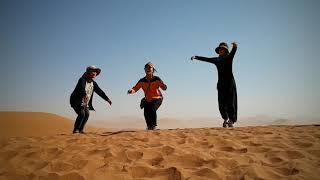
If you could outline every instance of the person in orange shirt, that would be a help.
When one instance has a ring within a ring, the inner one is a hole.
[[[153,130],[156,128],[157,124],[157,112],[156,112],[161,105],[163,100],[163,97],[161,92],[160,89],[165,90],[167,89],[167,85],[163,83],[163,82],[158,76],[154,76],[154,72],[156,71],[153,64],[150,62],[146,64],[144,68],[146,76],[140,79],[138,82],[132,89],[128,90],[128,94],[132,94],[136,92],[141,88],[143,89],[145,96],[141,101],[140,107],[145,109],[144,110],[144,115],[147,126],[147,130]]]

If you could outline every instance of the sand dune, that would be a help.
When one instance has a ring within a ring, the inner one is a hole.
[[[314,179],[319,179],[320,159],[320,126],[310,125],[306,126],[282,126],[244,127],[231,129],[211,128],[146,131],[145,130],[133,131],[103,132],[99,133],[95,132],[82,135],[62,134],[38,137],[24,137],[2,138],[0,142],[0,179],[7,180],[15,179],[19,180],[23,179],[82,180],[129,180],[133,179],[146,180],[177,180],[184,179],[188,180],[227,179]]]
[[[37,112],[0,112],[0,124],[1,122],[0,131],[0,137],[11,137],[39,136],[55,135],[61,133],[70,133],[72,130],[74,122],[69,119],[53,114],[49,113]],[[88,126],[91,131],[95,129],[92,127]]]

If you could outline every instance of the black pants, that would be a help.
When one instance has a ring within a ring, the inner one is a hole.
[[[229,88],[218,88],[218,96],[219,110],[221,115],[224,120],[228,120],[228,119],[233,122],[236,122],[237,120],[237,95],[236,86],[233,86]]]
[[[151,102],[146,102],[144,106],[144,115],[145,119],[148,129],[152,129],[157,126],[157,112],[156,112],[162,103],[163,99],[162,98],[160,99],[154,100]]]
[[[73,108],[77,114],[78,115],[75,122],[74,126],[74,130],[73,130],[74,132],[78,130],[79,132],[83,132],[84,127],[89,117],[89,109],[87,107],[79,106],[77,107],[73,107]]]

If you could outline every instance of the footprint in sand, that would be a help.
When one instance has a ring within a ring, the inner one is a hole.
[[[217,160],[213,159],[212,160],[208,160],[206,163],[207,166],[213,169],[218,167],[219,165]]]
[[[97,148],[99,149],[94,149],[90,151],[86,152],[86,155],[91,156],[96,156],[94,155],[102,156],[106,154],[107,152],[109,155],[110,152],[110,148],[100,148],[102,149]]]
[[[276,172],[285,176],[290,176],[294,175],[299,174],[300,171],[298,169],[294,168],[293,168],[279,167],[281,168],[276,168],[275,170]]]
[[[149,141],[149,138],[133,138],[132,140],[134,141],[147,142]]]
[[[181,138],[186,138],[187,136],[187,134],[186,136],[184,132],[177,132],[177,136]]]
[[[37,151],[30,151],[32,152],[28,152],[23,155],[23,156],[27,158],[40,159],[41,155],[41,153]]]
[[[46,176],[40,176],[39,179],[42,180],[67,180],[71,179],[78,180],[85,180],[85,178],[78,173],[74,172],[70,173],[64,175],[60,175],[56,173],[50,173]]]
[[[311,150],[307,151],[308,153],[317,158],[320,158],[320,150]]]
[[[79,170],[83,168],[88,164],[88,160],[82,159],[71,159],[70,163],[73,165],[74,169]]]
[[[113,156],[108,157],[107,159],[111,161],[122,163],[130,163],[132,160],[129,159],[126,153],[126,149],[123,150],[119,151],[121,152],[118,152]]]
[[[74,168],[71,164],[61,161],[52,161],[54,162],[50,162],[48,166],[48,167],[51,172],[55,172],[70,171],[74,169]]]
[[[135,161],[141,159],[143,156],[143,152],[137,151],[126,151],[126,156],[127,154],[128,159]]]
[[[150,167],[140,166],[134,166],[136,167],[132,167],[128,168],[128,171],[130,175],[134,178],[151,178],[156,174],[156,170],[154,169],[148,168]]]
[[[151,147],[158,147],[163,146],[162,142],[161,144],[159,140],[154,140],[156,141],[153,141],[148,144],[150,148]]]
[[[12,151],[8,150],[10,151],[1,152],[0,155],[0,159],[5,159],[3,160],[8,161],[18,155],[18,152],[14,151]]]
[[[252,146],[254,147],[248,147],[248,151],[252,153],[264,153],[270,151],[272,148],[261,146],[257,146],[259,147]]]
[[[148,163],[152,166],[156,166],[161,164],[160,163],[165,159],[161,156],[159,156],[154,158],[153,158],[149,160],[148,159]]]
[[[133,167],[129,168],[129,174],[134,178],[147,178],[158,179],[157,177],[161,177],[159,179],[176,180],[181,180],[182,178],[181,172],[175,167],[171,167],[166,169],[153,169],[148,167],[142,166],[135,166],[137,167]]]
[[[247,151],[247,148],[242,148],[236,149],[230,146],[226,146],[218,148],[218,150],[223,151],[229,152],[240,153],[247,153],[248,149]]]
[[[305,142],[297,141],[293,141],[293,144],[298,147],[303,148],[308,148],[313,146],[313,143]]]
[[[252,141],[247,141],[243,142],[243,143],[249,146],[262,146],[262,144],[261,143],[257,143]]]
[[[217,180],[222,179],[217,173],[212,170],[208,168],[203,168],[193,173],[193,175],[202,177],[206,179],[212,179]],[[193,179],[193,177],[190,178]]]
[[[166,175],[166,179],[171,180],[180,180],[182,179],[182,175],[180,171],[175,167],[171,167],[163,170],[160,170],[159,175],[163,175],[162,174]]]
[[[268,157],[268,162],[270,163],[266,163],[270,165],[275,165],[283,162],[285,161],[281,158],[276,156],[272,157]]]
[[[280,154],[282,154],[289,159],[300,159],[305,157],[303,154],[298,151],[284,151]]]
[[[239,164],[236,160],[232,159],[220,158],[221,159],[217,159],[217,163],[218,165],[230,170],[239,166]]]
[[[186,142],[187,141],[183,138],[181,139],[179,139],[176,141],[178,145],[185,144]]]
[[[190,154],[184,154],[186,155],[178,156],[176,158],[177,162],[181,165],[187,168],[199,167],[203,166],[206,162],[205,160],[200,157],[200,155]]]
[[[161,152],[165,155],[171,155],[175,150],[175,148],[173,148],[170,146],[164,146],[163,148],[162,146]]]
[[[46,167],[49,163],[50,162],[39,160],[30,159],[26,159],[22,161],[19,165],[24,168],[21,169],[26,169],[30,171],[30,172],[34,172],[35,171]]]
[[[60,155],[64,153],[64,151],[62,149],[55,147],[51,148],[46,148],[41,151],[41,155],[44,156],[49,159],[55,159]]]
[[[189,144],[193,144],[197,141],[196,140],[194,137],[187,137],[186,140],[187,143]]]
[[[277,157],[281,159],[285,159],[289,160],[296,159],[300,159],[306,157],[303,154],[297,151],[270,151],[265,154],[266,159],[267,158],[272,158]]]
[[[320,134],[313,134],[312,136],[318,139],[320,139]]]

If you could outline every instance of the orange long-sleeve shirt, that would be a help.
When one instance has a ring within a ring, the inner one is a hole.
[[[155,76],[149,81],[148,81],[146,77],[140,79],[138,82],[132,89],[136,92],[141,88],[143,89],[145,95],[146,101],[150,102],[153,100],[157,99],[162,98],[162,94],[159,88],[165,89],[166,87],[163,82],[159,77]]]

